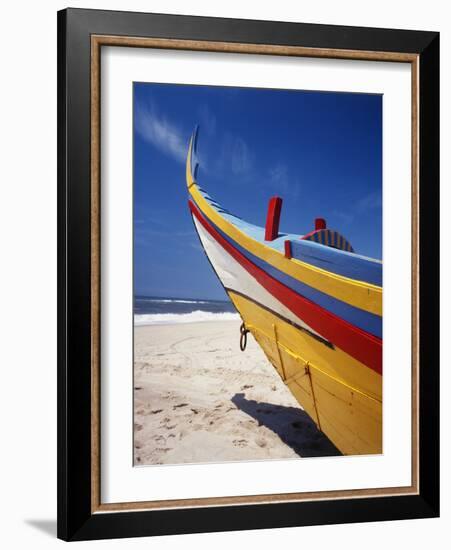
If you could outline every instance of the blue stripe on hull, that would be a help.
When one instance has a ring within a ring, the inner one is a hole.
[[[324,246],[323,247],[313,246],[311,242],[299,240],[291,240],[293,258],[295,258],[323,269],[356,280],[373,284],[378,286],[382,286],[382,263],[377,261],[366,258],[353,253],[339,250]]]
[[[295,279],[254,255],[240,245],[226,234],[209,218],[209,223],[213,226],[218,233],[247,258],[274,278],[293,290],[297,293],[331,312],[343,319],[367,332],[376,336],[382,339],[382,319],[378,316],[357,308],[317,290]]]

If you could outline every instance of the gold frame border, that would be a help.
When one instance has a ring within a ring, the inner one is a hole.
[[[192,508],[233,505],[241,505],[322,500],[409,495],[419,494],[419,283],[419,56],[415,54],[353,50],[346,50],[270,45],[119,36],[105,35],[91,35],[91,42],[91,513],[101,513],[138,510],[158,510],[174,508]],[[303,57],[401,62],[411,63],[411,110],[412,134],[411,138],[412,186],[411,202],[412,214],[412,372],[412,477],[411,486],[368,489],[275,494],[134,502],[101,503],[100,480],[100,181],[100,55],[102,46],[130,47],[272,55]]]

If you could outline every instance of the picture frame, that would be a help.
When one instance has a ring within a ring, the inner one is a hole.
[[[67,9],[58,13],[58,537],[65,540],[80,540],[204,532],[435,517],[439,514],[439,203],[439,33],[337,26],[77,9]],[[412,169],[412,418],[412,481],[410,486],[308,493],[291,493],[174,500],[170,501],[101,503],[100,493],[100,284],[100,216],[101,212],[100,173],[100,51],[105,46],[280,56],[394,62],[411,64],[412,133],[411,137]]]

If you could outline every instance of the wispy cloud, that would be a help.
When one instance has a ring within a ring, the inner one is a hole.
[[[161,247],[161,239],[171,240],[171,247],[176,245],[184,247],[187,243],[189,244],[190,240],[194,240],[196,235],[194,229],[184,231],[158,230],[150,228],[144,228],[140,226],[135,227],[134,238],[135,245],[143,246],[151,248],[156,248]]]
[[[135,110],[135,127],[138,133],[148,142],[162,152],[180,162],[184,164],[186,157],[188,138],[182,129],[159,113],[157,107],[152,101],[147,104],[137,103]]]
[[[216,165],[216,170],[220,173],[230,170],[233,175],[237,177],[237,181],[242,182],[246,181],[253,175],[254,163],[254,157],[251,150],[243,138],[227,132],[223,137],[219,156]]]
[[[281,163],[279,163],[269,169],[269,181],[272,186],[280,188],[281,192],[285,192],[288,187],[288,170],[287,166]]]
[[[231,169],[234,174],[239,175],[247,173],[251,170],[253,163],[252,156],[248,146],[244,140],[240,137],[236,137],[233,141],[232,147],[231,164]]]
[[[194,229],[190,230],[174,231],[169,230],[167,231],[150,228],[146,228],[137,227],[135,230],[135,234],[145,237],[163,237],[168,239],[175,238],[180,238],[191,237],[196,235]]]
[[[354,202],[351,209],[346,211],[340,210],[333,210],[332,214],[336,217],[343,226],[348,226],[354,223],[355,219],[360,219],[372,210],[382,207],[382,197],[380,192],[375,191],[367,194]]]
[[[380,192],[371,192],[357,201],[355,206],[357,211],[360,213],[364,213],[370,210],[382,207],[382,196]]]
[[[217,127],[216,117],[211,111],[207,105],[203,104],[198,110],[199,122],[200,123],[201,131],[205,130],[205,131],[209,136],[213,136],[216,132],[216,125]]]
[[[193,241],[189,243],[189,246],[193,249],[197,251],[205,252],[202,246],[199,242],[200,241]]]
[[[287,166],[281,163],[278,163],[278,164],[271,168],[269,172],[270,178],[272,182],[277,183],[283,182],[287,180],[288,170]]]
[[[269,169],[269,175],[267,180],[270,187],[283,196],[288,197],[294,200],[299,198],[301,187],[297,177],[290,176],[288,168],[284,163],[278,163]]]
[[[352,213],[340,211],[338,210],[333,210],[332,212],[333,216],[337,219],[342,226],[349,226],[354,220],[354,216]]]

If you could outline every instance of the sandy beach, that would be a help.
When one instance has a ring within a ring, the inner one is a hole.
[[[239,350],[239,321],[215,321],[183,324],[135,326],[134,405],[134,459],[136,465],[193,463],[328,456],[340,453],[316,427],[285,386],[249,333],[246,352]]]

